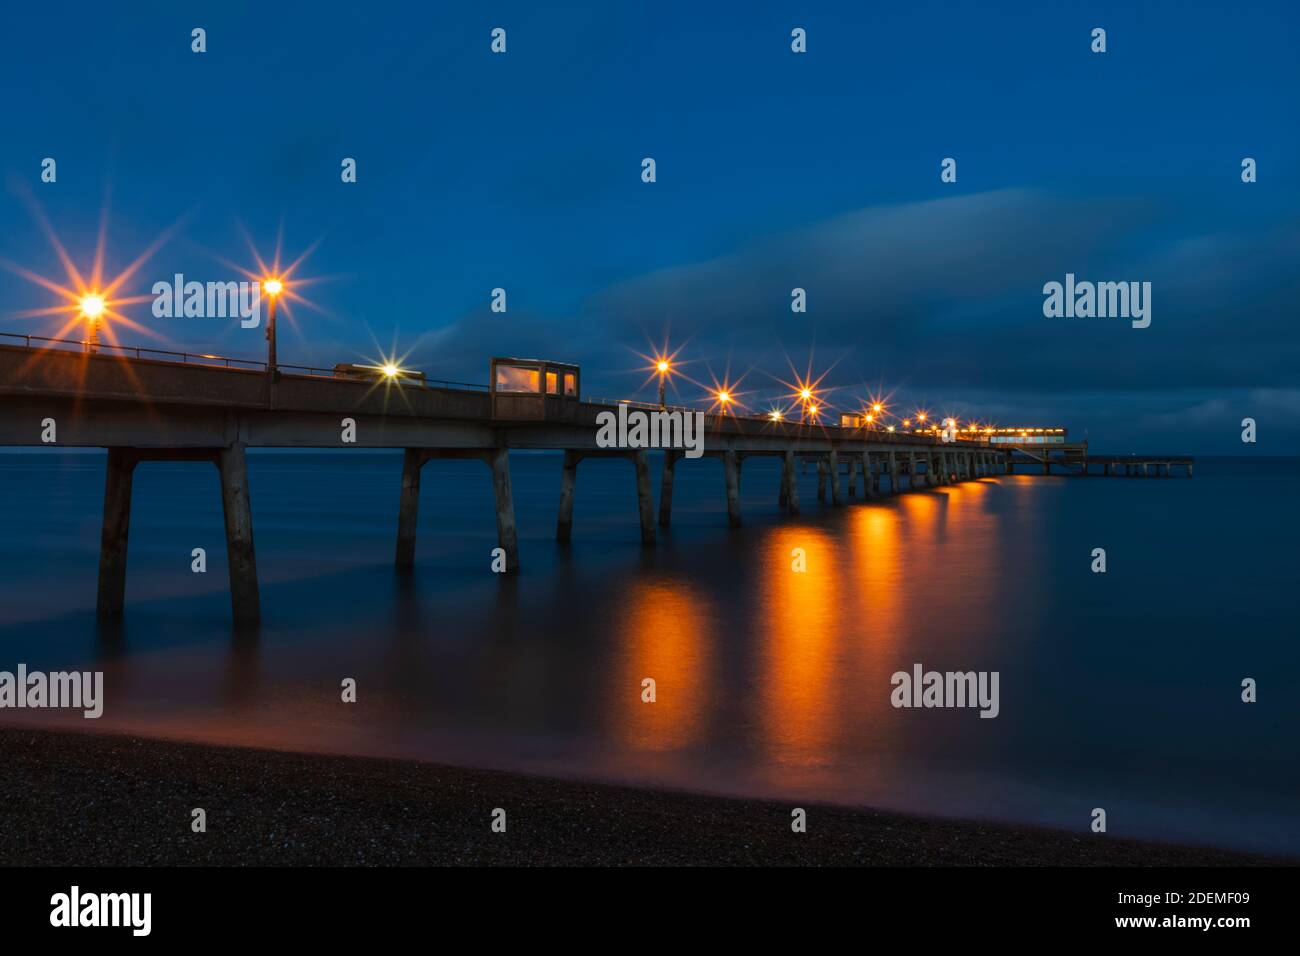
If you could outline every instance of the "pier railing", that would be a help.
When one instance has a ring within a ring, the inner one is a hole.
[[[267,362],[203,353],[197,353],[99,342],[92,345],[88,340],[74,340],[33,335],[0,332],[0,339],[21,342],[24,347],[39,349],[57,348],[66,351],[68,346],[73,346],[82,351],[107,352],[141,360],[170,361],[248,371],[267,372]],[[479,384],[427,379],[417,383],[413,380],[404,381],[404,387],[425,387],[470,390],[486,392],[489,386]],[[279,371],[306,377],[337,379],[343,377],[330,369],[276,363]]]

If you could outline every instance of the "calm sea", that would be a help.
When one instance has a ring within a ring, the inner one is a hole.
[[[684,460],[678,468],[673,529],[653,549],[639,547],[633,470],[627,461],[591,460],[579,466],[573,544],[553,541],[560,468],[556,455],[512,455],[523,574],[513,579],[490,572],[495,533],[489,470],[478,462],[433,462],[424,468],[416,571],[403,577],[392,568],[401,454],[249,454],[264,627],[257,641],[232,639],[217,472],[209,464],[145,463],[136,470],[125,621],[119,632],[99,629],[94,613],[104,456],[44,451],[0,456],[0,669],[104,669],[107,713],[96,723],[49,711],[0,712],[0,719],[290,749],[394,756],[732,794],[823,801],[1063,826],[1087,834],[1093,808],[1106,808],[1110,834],[1300,853],[1300,640],[1296,632],[1299,468],[1295,459],[1200,459],[1192,481],[1005,477],[835,509],[815,502],[815,475],[801,476],[802,518],[790,521],[778,512],[776,462],[747,462],[742,487],[745,527],[727,529],[720,463]],[[926,669],[1000,672],[1000,716],[981,720],[976,710],[892,708],[890,675],[920,662]],[[1244,677],[1258,680],[1258,703],[1240,701]],[[342,679],[357,680],[358,703],[340,702]],[[191,572],[192,549],[207,549],[207,573]],[[1096,547],[1106,548],[1108,572],[1090,572]],[[657,681],[657,702],[641,702],[643,678]],[[806,552],[807,572],[790,570],[794,548]]]

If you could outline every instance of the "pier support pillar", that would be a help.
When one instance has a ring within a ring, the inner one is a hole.
[[[492,471],[498,541],[498,546],[504,551],[506,560],[505,573],[517,573],[519,569],[519,556],[509,461],[508,448],[500,447],[486,453],[485,457]]]
[[[675,466],[682,453],[668,448],[664,453],[664,458],[659,507],[659,527],[666,528],[670,527],[673,486],[675,473]]]
[[[847,493],[849,497],[856,497],[856,487],[858,468],[858,461],[856,457],[851,454],[847,456],[848,462],[848,484]],[[864,498],[868,495],[864,486]],[[864,482],[869,479],[864,476]]]
[[[574,499],[576,480],[576,469],[581,457],[576,451],[565,450],[563,461],[559,507],[557,521],[556,540],[562,542],[568,542],[571,538]]]
[[[782,503],[791,515],[799,515],[799,510],[797,487],[797,479],[795,467],[795,456],[793,451],[787,451],[783,453],[782,466]]]
[[[817,465],[818,485],[817,498],[819,502],[824,502],[826,498],[826,483],[827,479],[826,472],[826,460],[822,457],[817,458]]]
[[[128,449],[109,448],[107,462],[97,597],[97,617],[108,619],[121,617],[124,607],[128,538],[133,478],[136,459]]]
[[[879,491],[878,476],[874,473],[869,451],[863,451],[861,455],[861,461],[864,478],[864,498],[871,499],[878,497]]]
[[[837,451],[833,449],[828,453],[832,498],[833,506],[843,506],[845,502],[839,468],[839,456]]]
[[[397,568],[408,568],[414,565],[420,486],[420,478],[424,457],[419,449],[405,449],[399,505],[398,530],[395,561]]]
[[[728,522],[731,527],[739,527],[741,523],[741,515],[739,497],[739,473],[740,467],[737,454],[734,450],[728,449],[723,454],[724,473]]]
[[[888,464],[890,479],[890,495],[897,495],[899,492],[899,468],[896,451],[891,449],[888,454]]]
[[[648,453],[644,448],[634,452],[633,457],[636,479],[636,486],[640,524],[641,545],[653,545],[656,540],[656,531],[653,496],[649,466]]]
[[[245,450],[243,444],[234,444],[219,451],[217,461],[220,477],[227,543],[228,563],[233,617],[237,626],[257,625],[260,620],[260,601],[256,569],[255,553]]]

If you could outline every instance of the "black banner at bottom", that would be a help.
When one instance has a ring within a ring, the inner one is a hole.
[[[730,933],[767,932],[780,923],[852,926],[854,931],[924,931],[926,940],[969,937],[975,926],[984,940],[1041,938],[1044,931],[1083,937],[1187,938],[1194,935],[1228,942],[1241,933],[1279,934],[1287,924],[1295,870],[1283,868],[1040,869],[729,869],[628,869],[611,872],[573,870],[313,869],[0,868],[0,911],[7,938],[75,934],[80,943],[152,939],[205,944],[287,938],[328,943],[455,926],[495,941],[515,930],[536,941],[561,930],[578,936],[626,919],[628,927],[657,932],[676,923],[707,924]]]

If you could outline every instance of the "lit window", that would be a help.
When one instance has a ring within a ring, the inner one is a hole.
[[[540,393],[540,375],[539,370],[505,365],[497,365],[496,391],[505,392],[517,392]]]

